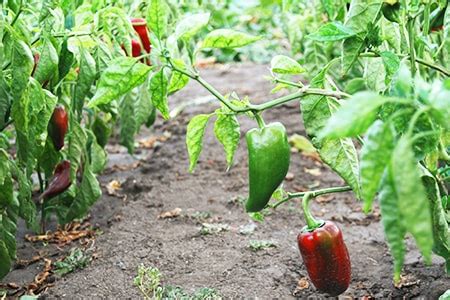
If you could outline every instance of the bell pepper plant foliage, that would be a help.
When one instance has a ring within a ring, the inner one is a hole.
[[[165,120],[170,118],[168,97],[185,87],[189,81],[196,81],[221,102],[215,111],[193,117],[187,126],[186,143],[190,161],[189,171],[194,171],[202,151],[202,141],[208,122],[214,122],[214,134],[223,146],[228,168],[232,167],[234,155],[241,137],[239,118],[248,117],[256,120],[255,125],[246,135],[249,165],[249,195],[245,208],[257,218],[259,210],[275,208],[292,199],[308,195],[308,201],[320,195],[351,190],[368,214],[378,199],[386,240],[394,260],[394,280],[399,281],[406,250],[404,238],[411,234],[428,264],[433,252],[446,260],[446,269],[450,273],[450,249],[448,185],[449,178],[450,72],[448,68],[449,52],[450,9],[447,1],[300,1],[283,1],[276,10],[292,52],[273,56],[268,77],[274,84],[273,92],[284,90],[286,95],[255,104],[245,96],[234,93],[222,94],[202,77],[196,67],[200,53],[227,52],[264,42],[265,37],[230,28],[213,27],[220,23],[199,4],[194,11],[184,15],[177,2],[169,0],[147,0],[126,10],[110,1],[12,1],[0,3],[0,181],[0,278],[7,274],[16,256],[15,236],[18,218],[24,219],[30,228],[37,230],[37,219],[44,223],[54,213],[61,224],[85,216],[91,206],[102,194],[96,177],[104,168],[106,161],[105,145],[117,125],[120,142],[133,154],[135,144],[134,137],[143,125],[152,126],[157,110]],[[301,115],[308,137],[324,162],[341,177],[348,185],[299,193],[285,192],[281,186],[289,167],[290,152],[285,127],[278,122],[264,125],[263,112],[291,101],[300,101]],[[313,283],[318,290],[334,295],[344,292],[350,282],[350,262],[341,231],[327,220],[323,225],[303,231],[299,236],[298,245]],[[297,80],[299,73],[310,82],[305,84]],[[311,214],[306,207],[304,217]]]

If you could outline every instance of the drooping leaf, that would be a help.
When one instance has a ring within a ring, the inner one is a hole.
[[[83,107],[85,102],[85,98],[88,94],[96,78],[96,74],[97,70],[95,60],[87,50],[82,48],[80,52],[80,61],[79,72],[76,85],[75,86],[75,107],[73,107],[73,111],[76,111],[80,120]]]
[[[149,87],[152,102],[155,107],[159,110],[162,115],[164,119],[169,119],[169,111],[167,95],[168,95],[168,79],[163,69],[162,69],[155,73],[154,73],[150,80]]]
[[[189,15],[178,22],[175,31],[175,35],[179,38],[187,40],[191,38],[196,34],[204,27],[209,23],[210,13],[199,13],[197,14]]]
[[[364,142],[360,155],[360,164],[361,186],[362,197],[364,201],[364,210],[367,214],[371,209],[373,200],[378,189],[385,169],[390,160],[394,146],[394,138],[393,133],[389,125],[377,120],[369,129],[365,137]]]
[[[271,66],[272,72],[282,74],[293,74],[291,75],[299,74],[305,72],[305,70],[298,62],[291,58],[283,55],[277,55],[271,59]]]
[[[356,150],[352,141],[350,138],[332,139],[324,139],[319,141],[317,137],[319,133],[324,127],[329,119],[336,109],[336,103],[332,98],[321,95],[309,95],[302,98],[300,102],[302,115],[306,131],[314,146],[318,151],[322,160],[341,176],[352,188],[357,198],[360,198],[359,175],[359,164]],[[311,87],[318,88],[324,88],[325,77],[329,64],[317,75],[311,80]]]
[[[92,171],[90,164],[86,162],[83,167],[83,177],[80,185],[77,191],[77,195],[69,209],[66,217],[66,221],[70,221],[77,218],[81,218],[85,216],[90,208],[96,201],[101,196],[102,192],[98,181],[95,175]]]
[[[201,48],[236,48],[245,46],[261,39],[261,38],[257,36],[253,36],[246,33],[241,32],[229,29],[218,29],[209,33],[205,38],[202,44]]]
[[[233,160],[234,155],[239,143],[240,135],[240,126],[238,121],[235,115],[225,114],[219,113],[216,121],[214,127],[214,131],[215,135],[219,141],[223,146],[226,153],[226,160],[229,168],[232,166]]]
[[[9,257],[8,250],[4,242],[5,241],[0,240],[0,279],[1,279],[6,276],[9,272],[11,268],[12,262],[11,258]]]
[[[186,138],[186,143],[189,156],[190,163],[189,170],[191,172],[195,169],[199,156],[202,150],[202,142],[207,123],[211,115],[201,114],[192,118],[189,123],[187,127]]]
[[[87,105],[91,108],[103,104],[107,104],[112,101],[117,99],[145,81],[146,76],[152,68],[144,64],[138,63],[134,58],[126,57],[121,57],[109,63],[111,64],[103,73],[100,79],[95,95]]]
[[[56,73],[58,69],[59,61],[59,57],[57,51],[52,43],[49,38],[44,38],[42,46],[40,49],[40,58],[37,64],[35,72],[33,76],[36,80],[42,84],[51,79]]]
[[[59,56],[58,74],[59,80],[61,80],[67,75],[71,68],[74,60],[74,55],[68,48],[68,43],[67,39],[64,39],[64,41],[61,46],[61,50]]]
[[[392,177],[398,200],[398,204],[401,214],[404,228],[413,235],[420,250],[427,261],[431,261],[431,254],[433,243],[433,235],[431,223],[431,217],[429,201],[422,183],[416,160],[412,149],[411,142],[405,135],[398,142],[394,150],[392,158]]]
[[[387,168],[382,180],[380,194],[380,204],[383,227],[390,251],[394,259],[394,281],[399,282],[404,261],[405,249],[404,239],[406,232],[404,225],[401,219],[401,210],[399,204],[399,200],[397,196],[396,186],[394,180],[392,172],[392,167],[390,164]]]
[[[137,130],[136,125],[136,120],[134,102],[135,100],[132,94],[127,94],[122,100],[120,106],[120,144],[124,145],[127,149],[131,155],[134,151],[134,137]]]
[[[189,77],[179,72],[175,71],[173,71],[171,75],[171,76],[168,88],[168,94],[172,94],[186,86],[189,81]],[[179,59],[173,59],[173,62],[176,67],[181,69],[185,69],[185,64],[183,60]]]
[[[441,199],[441,195],[438,184],[434,176],[429,171],[422,167],[421,168],[422,174],[421,178],[425,188],[430,204],[432,221],[433,231],[433,251],[442,257],[446,260],[446,268],[448,274],[450,271],[450,233],[448,224],[445,215],[445,211]]]
[[[322,26],[315,32],[307,36],[308,38],[313,40],[322,42],[337,41],[345,39],[353,36],[357,34],[353,29],[342,24],[338,22],[331,22]]]
[[[19,166],[27,168],[27,176],[30,176],[33,171],[36,163],[36,159],[40,156],[44,148],[47,135],[47,127],[56,103],[56,97],[46,90],[43,90],[38,82],[30,77],[30,83],[22,95],[21,101],[14,101],[12,109],[12,115],[16,129],[17,135],[17,145],[18,149],[17,153],[19,160]]]
[[[29,78],[33,69],[34,64],[34,60],[33,55],[30,48],[25,42],[19,40],[14,43],[11,67],[13,76],[11,85],[13,100],[17,100],[21,98],[21,96],[29,82]]]
[[[352,137],[364,133],[375,120],[377,114],[378,108],[389,100],[389,98],[384,97],[374,92],[364,91],[355,94],[350,99],[345,101],[343,105],[332,115],[319,135],[321,137],[333,138]]]

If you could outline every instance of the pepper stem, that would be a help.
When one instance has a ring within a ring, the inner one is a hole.
[[[311,213],[309,208],[309,204],[310,200],[314,198],[314,195],[311,193],[306,193],[303,198],[302,201],[302,206],[307,226],[306,230],[311,231],[321,226],[325,222],[318,220],[316,220]]]
[[[258,124],[258,125],[261,129],[265,127],[265,123],[262,117],[259,113],[254,113],[254,116]]]

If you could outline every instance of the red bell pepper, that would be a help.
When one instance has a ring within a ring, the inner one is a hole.
[[[69,160],[64,160],[57,165],[54,171],[53,177],[52,178],[46,189],[41,196],[42,199],[47,200],[56,196],[62,193],[69,188],[72,182],[70,176],[70,169],[71,165]]]
[[[314,219],[309,211],[308,204],[312,194],[306,194],[303,200],[303,204],[304,212],[307,224],[297,238],[298,246],[310,278],[315,287],[320,291],[328,294],[332,296],[336,296],[343,293],[349,286],[351,278],[351,264],[349,254],[346,246],[344,242],[342,232],[333,222],[327,221],[318,221]]]
[[[48,131],[55,148],[58,151],[62,149],[64,145],[64,139],[68,129],[68,115],[63,106],[61,105],[57,105],[54,110],[51,119],[49,123]]]

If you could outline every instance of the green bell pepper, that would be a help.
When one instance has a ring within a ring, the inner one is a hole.
[[[258,115],[257,119],[261,128],[254,128],[248,131],[246,135],[246,140],[248,148],[249,164],[249,197],[246,203],[246,212],[256,212],[262,210],[268,203],[273,193],[283,181],[288,171],[290,159],[290,148],[285,127],[281,123],[277,122],[265,125]]]

